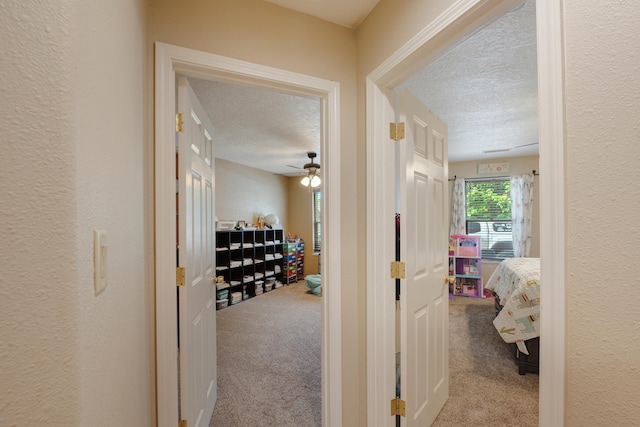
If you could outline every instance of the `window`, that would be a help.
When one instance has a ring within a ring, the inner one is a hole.
[[[500,179],[488,180],[466,180],[465,187],[466,222],[467,234],[481,236],[482,258],[501,259],[513,257],[510,187],[510,179]]]
[[[322,236],[321,213],[321,209],[322,193],[318,190],[313,191],[313,205],[312,209],[313,215],[313,250],[314,254],[320,253],[321,249]]]

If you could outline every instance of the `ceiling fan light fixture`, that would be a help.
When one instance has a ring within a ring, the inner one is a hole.
[[[313,160],[316,156],[316,153],[312,152],[308,152],[307,154],[310,160],[311,161],[303,166],[304,169],[308,174],[302,178],[301,183],[302,185],[310,188],[314,188],[318,187],[321,183],[321,179],[318,175],[318,171],[320,170],[320,165],[314,162]]]

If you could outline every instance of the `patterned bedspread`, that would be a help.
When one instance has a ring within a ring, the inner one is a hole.
[[[540,295],[539,291],[540,267],[540,258],[510,258],[501,262],[490,278],[485,287],[495,292],[500,299],[500,303],[503,308],[493,322],[496,328],[505,342],[517,344],[521,352],[529,354],[523,342],[532,338],[539,337]]]

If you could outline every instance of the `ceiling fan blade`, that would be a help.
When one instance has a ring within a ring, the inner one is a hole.
[[[295,169],[302,170],[304,169],[293,165],[285,165],[287,166]]]
[[[511,150],[511,148],[505,148],[503,149],[499,149],[487,150],[483,150],[483,153],[487,154],[494,153],[503,152],[507,152]]]
[[[527,146],[538,145],[538,142],[533,142],[535,143],[530,143],[517,146],[511,148],[513,149],[525,147]]]
[[[499,149],[487,150],[483,150],[483,153],[487,154],[491,153],[506,152],[510,151],[513,149],[515,149],[529,146],[536,145],[539,143],[537,142],[533,143],[530,143],[517,146]]]

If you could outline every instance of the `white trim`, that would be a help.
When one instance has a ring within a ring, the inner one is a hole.
[[[540,211],[541,243],[541,282],[554,285],[541,287],[541,304],[544,314],[541,318],[540,373],[540,389],[539,426],[564,426],[565,408],[565,357],[566,313],[565,266],[565,189],[564,78],[564,63],[562,21],[563,13],[561,1],[538,0],[536,4],[537,22],[538,98],[540,165]]]
[[[156,93],[155,110],[155,268],[156,304],[156,370],[157,426],[175,426],[178,416],[177,380],[178,376],[177,339],[177,308],[174,278],[176,265],[175,246],[176,227],[175,216],[170,213],[176,211],[175,190],[175,121],[169,126],[165,123],[168,117],[175,117],[175,76],[170,57],[164,49],[156,47],[155,88]]]
[[[395,418],[389,415],[388,404],[395,396],[396,385],[395,364],[395,281],[389,276],[389,263],[395,259],[395,229],[393,225],[396,211],[395,192],[395,145],[388,139],[389,123],[394,120],[394,113],[389,101],[392,97],[387,95],[373,80],[367,78],[366,87],[367,104],[366,125],[368,138],[366,152],[367,170],[367,277],[371,286],[367,286],[367,340],[367,418],[369,426],[395,425]]]
[[[242,82],[308,96],[316,96],[321,99],[323,128],[321,146],[323,157],[323,169],[328,172],[323,175],[323,223],[328,224],[323,241],[325,257],[322,264],[323,284],[322,313],[322,405],[323,426],[342,426],[342,381],[341,306],[340,203],[340,121],[339,83],[287,71],[157,42],[156,46],[155,83],[155,233],[156,332],[157,425],[171,427],[177,426],[178,416],[176,300],[175,281],[175,147],[175,74]]]
[[[387,123],[395,119],[389,105],[391,89],[485,25],[520,4],[523,0],[459,0],[427,27],[392,55],[368,76],[366,85],[367,175],[367,302],[367,328],[368,332],[367,355],[368,408],[367,416],[370,426],[394,426],[396,421],[385,411],[395,386],[395,372],[389,349],[395,349],[395,309],[389,302],[389,289],[393,287],[385,267],[394,257],[390,249],[395,247],[395,232],[389,208],[395,206],[395,192],[392,183],[395,166],[385,147],[389,143]],[[564,419],[564,384],[565,366],[564,327],[553,328],[553,325],[565,325],[564,239],[564,135],[562,37],[561,29],[562,11],[559,2],[539,0],[537,6],[538,59],[541,192],[541,256],[543,281],[555,285],[543,288],[541,293],[545,316],[542,322],[540,382],[540,425],[561,426]]]

